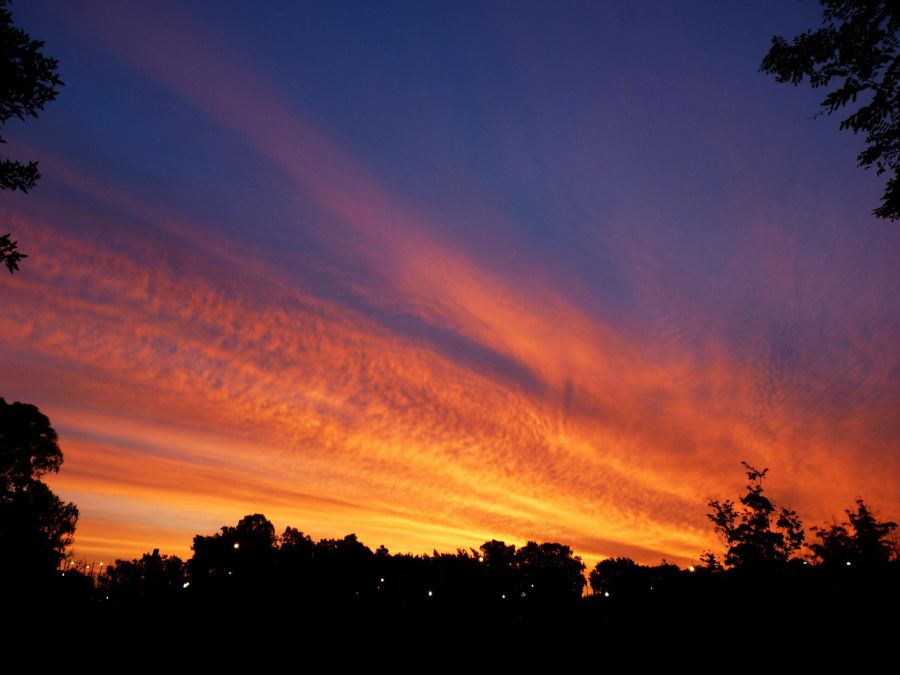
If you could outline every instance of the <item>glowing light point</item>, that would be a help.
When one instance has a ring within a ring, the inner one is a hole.
[[[604,592],[604,597],[608,597],[610,596],[609,592]]]
[[[241,547],[240,546],[239,542],[235,542],[233,546],[234,549],[237,550]]]
[[[847,566],[851,566],[851,562],[849,561],[847,561],[846,564]]]
[[[692,564],[689,568],[690,573],[695,571],[695,568]]]
[[[190,582],[186,582],[183,584],[183,588],[187,589],[190,585]]]
[[[433,596],[433,593],[430,589],[427,594],[429,598]]]

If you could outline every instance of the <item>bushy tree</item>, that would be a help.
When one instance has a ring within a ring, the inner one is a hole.
[[[193,578],[198,580],[232,578],[234,582],[266,576],[274,564],[277,541],[273,524],[261,514],[254,514],[243,517],[236,526],[223,526],[219,533],[209,536],[195,535],[192,547],[194,554],[189,564]]]
[[[900,165],[900,34],[900,4],[895,0],[820,0],[823,10],[823,26],[815,31],[809,30],[789,41],[779,36],[773,37],[771,46],[761,65],[761,71],[774,75],[777,81],[798,84],[807,77],[812,87],[833,87],[821,103],[823,113],[831,114],[851,104],[860,106],[840,123],[840,128],[864,134],[867,147],[858,155],[858,165],[865,168],[875,166],[878,174],[888,173],[889,177],[880,206],[873,211],[876,216],[893,220],[900,217],[900,183],[897,178]]]
[[[897,526],[896,522],[879,520],[874,512],[867,506],[862,498],[856,498],[856,511],[846,510],[848,521],[820,527],[811,528],[819,541],[809,545],[814,556],[823,564],[829,566],[859,565],[870,567],[888,562],[895,553],[895,548],[890,538]]]
[[[570,547],[556,543],[538,543],[530,541],[524,546],[519,548],[515,555],[516,564],[522,585],[522,592],[543,599],[549,598],[563,600],[580,598],[585,584],[584,571],[585,567],[580,557],[574,555]]]
[[[609,597],[629,597],[643,593],[649,586],[650,572],[648,568],[627,557],[612,557],[599,561],[589,575],[589,583],[592,590],[595,594],[607,595]]]
[[[731,500],[720,501],[716,499],[709,500],[708,505],[713,511],[706,516],[714,523],[716,532],[726,545],[725,564],[737,568],[751,568],[758,569],[786,563],[803,545],[805,536],[802,524],[795,511],[785,508],[778,508],[763,493],[762,482],[769,469],[759,470],[742,461],[749,481],[746,493],[739,498],[741,509]]]
[[[0,396],[0,552],[0,578],[9,579],[11,572],[6,566],[16,566],[16,578],[45,576],[55,570],[65,555],[65,549],[71,544],[78,515],[76,505],[61,500],[40,479],[48,473],[58,471],[63,460],[56,432],[45,415],[34,405],[16,402],[9,404]]]
[[[145,553],[140,559],[128,560],[118,560],[106,570],[106,575],[100,578],[99,582],[106,591],[122,601],[134,601],[138,599],[165,601],[185,590],[186,570],[184,562],[178,556],[160,555],[158,549],[150,553]]]
[[[0,0],[0,129],[13,117],[23,121],[26,117],[36,117],[45,104],[55,99],[58,87],[63,84],[57,73],[57,60],[43,55],[40,51],[44,43],[33,39],[21,29],[13,25],[8,0]],[[37,161],[30,161],[26,164],[13,160],[0,158],[0,189],[19,190],[26,193],[35,186],[40,176]],[[17,242],[11,239],[9,234],[0,235],[0,264],[5,264],[11,273],[18,270],[18,264],[26,255],[18,251]],[[0,143],[6,143],[1,135]]]

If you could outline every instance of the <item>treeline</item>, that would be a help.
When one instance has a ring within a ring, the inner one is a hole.
[[[196,535],[189,560],[153,551],[131,561],[118,560],[94,578],[69,568],[57,573],[54,597],[80,618],[68,636],[71,650],[130,650],[148,644],[170,656],[199,660],[227,670],[231,662],[262,659],[268,664],[363,664],[378,649],[431,656],[519,659],[520,664],[559,653],[589,653],[598,649],[618,659],[645,649],[717,650],[743,635],[773,645],[819,641],[825,632],[863,635],[874,647],[893,639],[897,626],[895,607],[900,595],[900,563],[890,537],[896,525],[878,520],[861,499],[844,522],[811,531],[816,540],[799,555],[788,555],[773,507],[771,528],[752,520],[770,507],[751,484],[742,509],[734,506],[733,541],[725,549],[726,566],[709,552],[687,569],[668,562],[645,566],[623,556],[601,560],[589,572],[568,545],[531,542],[519,547],[492,539],[479,547],[426,555],[392,554],[383,546],[371,549],[353,535],[317,541],[291,526],[278,535],[272,523],[261,514],[250,515],[212,535]],[[285,643],[304,651],[257,651],[261,646]]]
[[[891,639],[898,627],[894,608],[900,596],[900,570],[893,522],[880,520],[861,498],[846,513],[846,520],[806,531],[794,512],[772,504],[761,487],[767,472],[746,465],[746,492],[735,501],[709,500],[709,517],[724,544],[724,555],[705,553],[687,569],[663,560],[659,565],[643,565],[623,556],[600,560],[590,572],[566,544],[529,542],[520,548],[494,539],[476,548],[426,555],[392,554],[383,546],[373,550],[353,536],[316,540],[290,526],[279,535],[263,514],[252,514],[212,535],[196,535],[189,560],[153,552],[133,561],[117,561],[94,579],[70,569],[56,579],[70,601],[123,645],[134,639],[135,627],[153,643],[167,635],[176,640],[178,654],[223,640],[249,644],[274,638],[315,646],[335,643],[346,661],[374,646],[452,650],[497,655],[498,644],[523,654],[534,654],[535,645],[547,645],[544,655],[558,649],[590,651],[601,647],[620,656],[645,646],[711,650],[738,636],[752,634],[773,645],[820,640],[825,631],[860,633],[875,644]],[[269,656],[292,663],[294,654]]]
[[[261,613],[300,623],[310,620],[319,627],[330,625],[346,630],[352,627],[370,629],[416,629],[434,624],[475,626],[515,620],[565,623],[578,611],[585,582],[583,562],[562,544],[530,542],[519,548],[496,540],[487,542],[479,548],[427,555],[392,554],[382,546],[373,551],[351,534],[343,538],[315,540],[290,526],[279,536],[263,514],[246,515],[236,526],[225,526],[216,535],[194,537],[193,557],[187,561],[154,552],[134,561],[118,561],[96,580],[96,594],[116,608],[167,606],[222,615],[240,606],[242,612]]]
[[[435,656],[467,665],[468,656],[507,666],[514,657],[529,666],[540,652],[546,662],[565,654],[604,652],[605,657],[691,651],[734,655],[743,640],[755,650],[790,646],[793,660],[832,656],[840,643],[821,645],[823,635],[848,636],[868,654],[877,654],[900,633],[896,609],[900,595],[900,564],[894,522],[882,520],[860,497],[842,521],[805,529],[796,512],[770,502],[762,486],[768,472],[745,464],[746,491],[735,500],[709,499],[709,518],[724,547],[719,555],[706,551],[687,569],[665,561],[651,567],[620,556],[602,560],[589,571],[567,544],[529,542],[520,548],[494,539],[474,548],[427,555],[392,554],[383,546],[373,550],[353,536],[316,540],[290,526],[279,535],[263,514],[251,514],[211,535],[195,535],[189,560],[154,551],[132,561],[119,560],[97,573],[64,560],[74,532],[78,509],[55,496],[41,479],[63,462],[54,430],[34,405],[0,402],[0,597],[8,657],[39,654],[63,666],[76,654],[83,663],[116,658],[161,666],[174,659],[186,659],[202,670],[232,671],[243,665],[330,666],[369,663],[375,653]],[[820,643],[816,653],[799,646]]]

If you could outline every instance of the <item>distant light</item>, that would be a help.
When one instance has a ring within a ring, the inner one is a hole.
[[[506,599],[506,595],[504,594],[502,594],[501,597],[502,599]]]
[[[479,556],[478,559],[479,562],[482,563],[484,562],[484,558],[483,556]]]
[[[104,597],[106,598],[104,599],[109,600],[109,596],[108,595]]]
[[[239,542],[235,542],[233,546],[234,549],[236,550],[240,548],[240,546]]]
[[[232,575],[232,572],[230,571],[228,571],[228,575]]]
[[[62,576],[65,576],[65,572],[62,572]]]
[[[690,573],[691,572],[695,572],[695,568],[692,564],[689,568]]]
[[[849,561],[847,561],[846,564],[847,566],[851,566],[851,562]]]
[[[101,561],[99,564],[100,568],[101,567],[105,564]]]
[[[532,588],[534,588],[534,584],[533,583],[529,586]]]
[[[382,576],[379,581],[381,582],[379,583],[384,583],[385,580]]]
[[[604,592],[604,597],[608,597],[610,596],[609,592]]]
[[[429,598],[433,596],[433,593],[430,589],[427,594]]]
[[[803,563],[804,565],[808,565],[808,561],[804,560]]]
[[[73,560],[71,563],[70,561],[70,566],[75,566],[76,564]]]
[[[183,588],[187,589],[190,585],[190,582],[186,582],[183,584]]]
[[[521,597],[526,597],[526,594],[523,590],[521,593]]]

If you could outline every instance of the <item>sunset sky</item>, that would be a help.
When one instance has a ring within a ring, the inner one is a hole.
[[[745,481],[740,461],[770,468],[766,492],[813,525],[838,517],[860,494],[886,518],[900,518],[900,224],[874,219],[885,178],[855,167],[863,139],[837,129],[841,116],[813,118],[826,91],[778,84],[757,70],[773,34],[792,36],[821,23],[816,2],[223,2],[157,3],[30,0],[13,4],[13,19],[57,59],[64,86],[38,119],[6,124],[3,157],[39,160],[43,178],[31,194],[0,193],[0,225],[28,255],[17,274],[0,276],[0,397],[37,404],[58,431],[65,462],[50,487],[81,510],[72,555],[89,560],[132,558],[152,549],[189,557],[191,539],[256,512],[321,539],[355,532],[365,544],[418,553],[477,546],[490,539],[561,541],[592,562],[609,555],[687,563],[718,543],[705,516],[709,497],[737,497]]]

